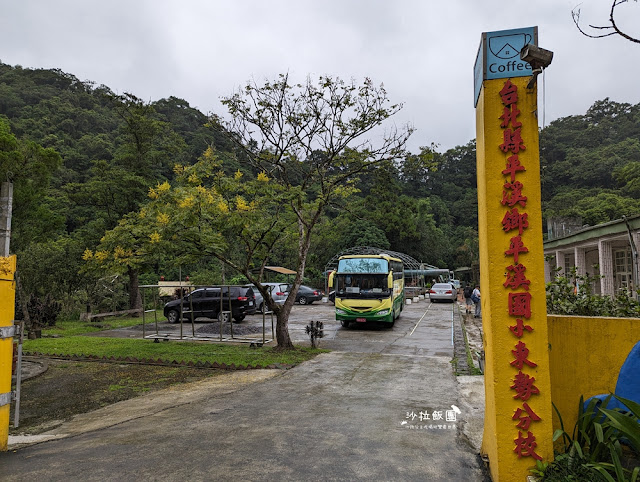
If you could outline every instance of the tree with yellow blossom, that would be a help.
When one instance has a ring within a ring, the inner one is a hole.
[[[136,213],[130,213],[121,218],[115,228],[107,231],[94,251],[86,248],[82,257],[86,263],[84,269],[89,271],[95,269],[112,273],[126,273],[129,278],[129,308],[134,309],[142,309],[142,302],[139,288],[138,277],[139,273],[154,264],[163,251],[163,246],[160,226],[168,222],[168,218],[148,219],[148,209],[143,208]]]
[[[137,283],[137,273],[168,257],[176,266],[198,262],[205,258],[216,258],[253,281],[258,282],[275,244],[292,235],[293,218],[284,213],[288,195],[262,172],[250,179],[239,171],[230,176],[226,175],[221,162],[210,147],[193,166],[175,165],[175,179],[172,186],[167,180],[149,189],[148,200],[139,211],[125,215],[114,229],[107,231],[95,251],[86,250],[83,256],[87,269],[98,268],[103,271],[128,273],[130,280],[130,305],[132,309],[142,306]],[[256,266],[261,273],[256,276],[252,271]]]
[[[292,236],[293,217],[287,214],[286,206],[290,195],[261,172],[256,175],[246,175],[239,171],[231,176],[225,174],[222,163],[210,147],[193,166],[175,165],[175,181],[173,187],[166,182],[149,190],[150,201],[143,208],[150,221],[146,229],[155,229],[176,264],[186,264],[196,262],[204,257],[215,258],[243,274],[252,282],[259,282],[261,274],[275,245]],[[260,273],[256,276],[254,271],[257,267]]]

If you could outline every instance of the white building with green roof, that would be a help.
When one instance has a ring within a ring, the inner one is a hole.
[[[569,276],[573,267],[577,268],[577,275],[602,276],[594,288],[596,294],[613,296],[623,292],[632,293],[639,283],[638,266],[638,247],[640,247],[640,214],[623,219],[613,221],[595,226],[575,227],[575,225],[569,228],[563,224],[549,223],[550,239],[544,242],[545,266],[545,281],[549,282],[556,268],[559,268],[558,275]],[[556,237],[550,237],[559,232],[563,235]]]

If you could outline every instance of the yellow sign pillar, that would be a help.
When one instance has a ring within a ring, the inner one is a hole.
[[[477,170],[481,295],[485,351],[485,419],[482,452],[488,456],[490,472],[494,481],[524,480],[538,460],[551,461],[553,457],[551,387],[550,383],[541,206],[541,195],[536,86],[527,88],[530,76],[483,80],[476,108],[477,134]]]
[[[8,444],[8,436],[10,412],[11,374],[12,370],[13,348],[13,338],[9,336],[4,338],[0,338],[0,451],[6,451]],[[0,329],[12,326],[14,317],[15,289],[14,276],[16,268],[16,256],[0,257]]]

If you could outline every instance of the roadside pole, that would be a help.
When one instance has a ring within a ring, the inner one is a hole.
[[[481,453],[488,459],[492,481],[524,480],[538,460],[553,461],[552,413],[542,235],[541,199],[536,72],[529,63],[521,60],[520,52],[537,47],[537,27],[483,33],[474,71],[477,133],[477,173],[481,295],[485,356],[485,420]]]
[[[10,405],[12,400],[11,381],[13,354],[13,328],[15,293],[14,277],[16,266],[16,256],[0,257],[0,373],[0,451],[7,451],[10,410]]]
[[[8,437],[11,400],[12,402],[11,382],[13,355],[14,316],[15,294],[15,287],[14,278],[16,267],[16,256],[9,256],[12,198],[12,184],[4,181],[1,188],[0,205],[0,451],[7,451]]]

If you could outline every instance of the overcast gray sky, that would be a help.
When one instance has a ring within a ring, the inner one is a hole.
[[[540,46],[554,51],[554,61],[546,72],[546,121],[585,112],[594,101],[609,97],[617,102],[640,103],[640,46],[616,37],[594,40],[582,36],[572,23],[571,10],[579,0],[323,0],[0,0],[0,62],[29,68],[57,68],[83,79],[106,85],[117,93],[130,92],[148,101],[177,95],[204,112],[226,113],[219,100],[252,78],[259,82],[288,71],[294,80],[304,80],[307,75],[330,75],[359,80],[367,77],[384,84],[392,101],[405,103],[403,111],[394,118],[397,125],[411,123],[417,130],[409,144],[415,153],[421,145],[439,144],[441,151],[475,139],[475,116],[473,104],[473,66],[482,32],[538,25]],[[606,24],[611,0],[584,0],[581,6],[584,23]],[[619,7],[619,25],[640,37],[640,3],[632,2]]]

